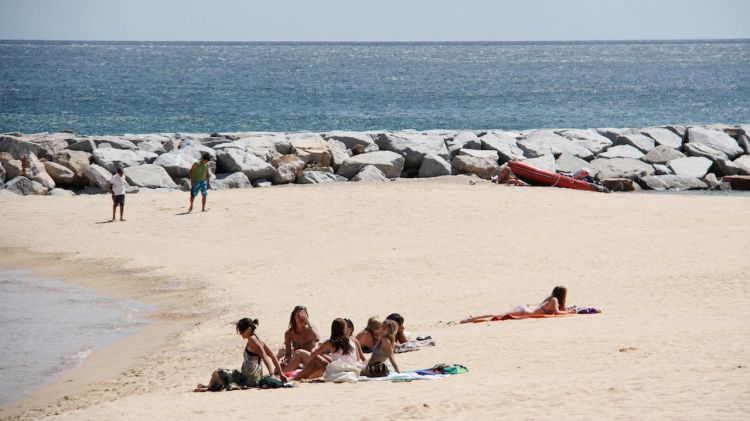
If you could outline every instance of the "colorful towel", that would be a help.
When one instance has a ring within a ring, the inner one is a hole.
[[[392,371],[389,375],[385,377],[371,378],[363,376],[359,377],[359,381],[384,381],[405,382],[417,380],[437,380],[452,375],[463,374],[469,371],[467,367],[457,364],[439,364],[431,368],[419,370],[412,370],[400,373],[396,373]]]
[[[440,364],[428,369],[415,370],[409,371],[422,375],[452,375],[463,374],[469,371],[466,367],[459,364],[453,364],[449,365],[445,364]]]

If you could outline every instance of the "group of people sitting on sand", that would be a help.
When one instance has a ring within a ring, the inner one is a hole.
[[[306,307],[297,305],[291,313],[288,327],[284,336],[284,349],[275,354],[256,332],[259,324],[257,319],[243,318],[235,324],[237,333],[246,341],[241,370],[220,369],[213,372],[208,385],[198,385],[197,391],[231,390],[252,387],[277,387],[292,380],[314,379],[323,376],[327,366],[336,361],[356,368],[363,377],[382,377],[389,374],[388,361],[396,372],[401,373],[395,357],[396,347],[408,341],[404,329],[404,318],[397,313],[390,314],[382,323],[376,316],[369,319],[365,328],[354,336],[354,324],[350,319],[338,318],[333,320],[329,339],[323,342],[312,325]],[[492,317],[511,315],[545,314],[552,315],[575,313],[576,307],[566,307],[567,288],[558,285],[539,305],[523,305],[501,315],[486,315],[466,318],[460,323],[468,323]],[[276,377],[263,375],[263,366]],[[369,359],[364,353],[370,353]]]

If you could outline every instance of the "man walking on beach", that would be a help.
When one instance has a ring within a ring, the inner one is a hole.
[[[120,209],[120,221],[126,221],[123,217],[125,200],[125,188],[128,184],[123,174],[123,168],[118,167],[115,174],[112,177],[109,183],[109,189],[111,193],[113,202],[112,215],[112,221],[115,221],[116,210],[119,205]]]
[[[193,164],[190,171],[191,188],[190,201],[190,206],[187,212],[192,212],[194,199],[198,194],[199,190],[202,195],[202,211],[206,212],[206,203],[208,191],[210,187],[209,180],[209,166],[208,164],[211,158],[210,154],[204,151],[201,155],[201,160]]]

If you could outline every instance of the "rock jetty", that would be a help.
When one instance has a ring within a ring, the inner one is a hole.
[[[63,195],[105,193],[112,173],[121,166],[133,192],[140,190],[186,190],[189,186],[189,169],[204,151],[210,154],[212,187],[219,189],[250,188],[293,183],[312,184],[356,181],[380,182],[401,177],[431,177],[469,173],[488,180],[506,161],[523,160],[540,168],[572,173],[586,166],[597,181],[617,191],[709,189],[748,189],[750,185],[750,124],[718,125],[684,126],[672,125],[642,128],[540,129],[520,131],[492,130],[457,130],[275,133],[271,132],[215,133],[171,133],[86,136],[73,133],[0,134],[0,188],[22,195]]]

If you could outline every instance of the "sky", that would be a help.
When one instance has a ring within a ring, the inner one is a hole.
[[[368,0],[19,0],[0,0],[0,39],[148,41],[519,41],[709,39],[750,38],[750,0]]]

